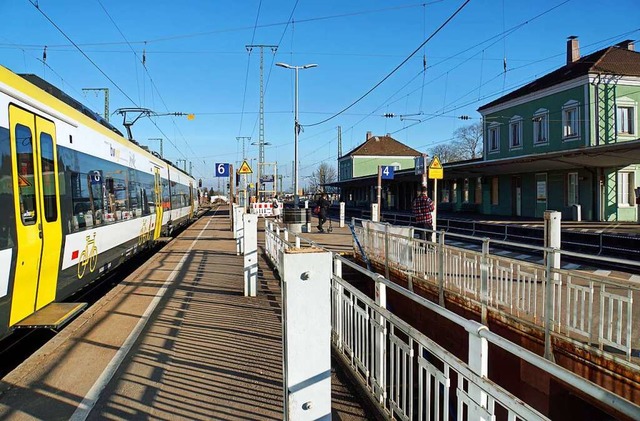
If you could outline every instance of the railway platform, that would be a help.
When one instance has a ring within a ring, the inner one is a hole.
[[[53,339],[0,382],[0,418],[12,420],[48,419],[101,419],[282,420],[283,414],[282,336],[280,286],[261,256],[257,297],[243,297],[243,256],[237,256],[227,214],[210,211],[163,248],[153,257],[67,326]],[[371,419],[340,369],[332,369],[332,413],[334,419],[349,420]],[[322,238],[338,245],[348,245],[347,233],[336,233]]]

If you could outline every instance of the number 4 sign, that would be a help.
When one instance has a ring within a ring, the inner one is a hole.
[[[215,166],[216,172],[215,176],[218,177],[229,177],[229,164],[227,163],[216,163]]]
[[[386,180],[390,180],[394,179],[394,166],[381,166],[381,178]]]

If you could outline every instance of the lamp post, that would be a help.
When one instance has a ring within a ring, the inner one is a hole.
[[[277,66],[295,70],[295,87],[294,94],[295,98],[294,113],[294,181],[294,207],[299,209],[298,178],[298,138],[299,132],[298,109],[298,74],[300,69],[305,69],[317,67],[317,64],[308,64],[300,66],[294,66],[280,62],[275,64]]]

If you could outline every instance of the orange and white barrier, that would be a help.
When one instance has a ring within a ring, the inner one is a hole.
[[[274,215],[273,214],[273,203],[269,202],[260,202],[256,203],[252,203],[251,206],[250,213],[265,217]]]

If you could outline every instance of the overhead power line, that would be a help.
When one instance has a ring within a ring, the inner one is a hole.
[[[455,17],[471,0],[465,0],[463,4],[448,18],[420,45],[407,57],[380,81],[359,98],[337,113],[328,118],[313,124],[301,125],[303,126],[310,127],[319,125],[329,121],[346,111],[358,103],[372,92],[396,72],[417,53]]]
[[[40,8],[37,2],[38,1],[30,0],[29,1],[50,23],[72,44],[93,66],[106,78],[134,105],[139,106],[127,93],[96,64],[68,35]]]

